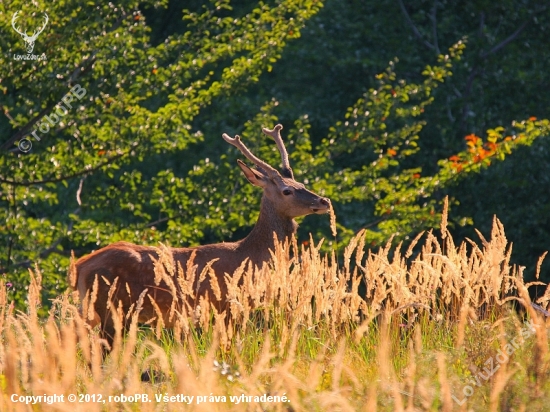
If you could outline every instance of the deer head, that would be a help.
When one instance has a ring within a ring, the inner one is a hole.
[[[238,135],[232,138],[226,134],[221,135],[225,140],[240,150],[243,155],[255,165],[257,169],[252,169],[238,159],[238,164],[249,182],[254,185],[260,187],[264,190],[264,199],[270,202],[275,212],[282,217],[290,219],[311,214],[327,213],[329,209],[329,201],[306,189],[303,184],[295,181],[289,162],[288,155],[280,134],[283,127],[279,124],[272,130],[263,127],[263,132],[275,140],[282,159],[282,169],[281,173],[265,162],[253,155],[240,139]]]
[[[16,25],[16,21],[19,17],[17,11],[12,18],[12,26],[15,31],[22,36],[23,39],[26,44],[26,49],[29,54],[33,52],[35,41],[40,33],[44,30],[49,20],[48,15],[44,12],[44,23],[41,28],[34,32],[29,36],[19,28]]]

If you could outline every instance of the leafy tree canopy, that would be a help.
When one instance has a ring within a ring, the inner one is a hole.
[[[258,213],[259,191],[245,182],[234,162],[240,155],[221,139],[221,133],[238,134],[257,155],[274,165],[279,163],[277,150],[261,136],[260,127],[282,122],[296,178],[333,201],[338,219],[338,242],[345,244],[358,229],[367,228],[367,241],[372,247],[413,237],[420,231],[438,226],[442,198],[449,193],[457,206],[469,191],[470,176],[485,176],[514,151],[524,160],[532,155],[523,150],[548,134],[549,123],[542,112],[519,110],[520,102],[493,104],[499,94],[492,89],[489,97],[482,93],[493,58],[502,48],[519,47],[514,40],[535,20],[540,7],[532,4],[502,23],[506,30],[521,22],[507,37],[492,31],[492,6],[456,11],[451,3],[437,1],[431,10],[422,2],[412,7],[399,1],[362,6],[363,2],[328,1],[325,10],[317,0],[286,0],[275,3],[243,3],[232,8],[227,0],[204,5],[192,3],[175,21],[175,2],[123,2],[117,4],[18,2],[0,6],[0,25],[5,35],[0,41],[0,102],[4,114],[0,119],[0,215],[0,265],[14,298],[24,296],[26,268],[37,262],[47,276],[45,302],[66,287],[65,276],[72,250],[78,257],[120,239],[142,244],[167,243],[176,247],[242,238],[250,229]],[[30,33],[49,16],[49,24],[37,38],[33,53],[47,58],[28,60],[13,57],[25,54],[25,43],[12,26],[13,13],[18,11],[18,24]],[[305,241],[309,234],[328,237],[327,247],[334,246],[327,219],[312,217],[303,220],[300,235]],[[470,226],[476,210],[459,208],[453,218],[457,225]],[[518,50],[502,62],[504,68],[523,67]],[[471,13],[481,20],[457,30],[457,21]],[[378,54],[371,45],[379,39],[385,46]],[[503,15],[513,4],[495,9]],[[495,180],[511,182],[502,172]],[[352,76],[334,75],[350,69]],[[503,83],[515,76],[501,74]],[[388,50],[401,58],[387,58]],[[163,26],[163,15],[172,25]],[[365,7],[364,14],[353,9]],[[396,25],[396,15],[404,18]]]

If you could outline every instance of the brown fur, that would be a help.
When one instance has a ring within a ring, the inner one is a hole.
[[[257,223],[249,235],[241,241],[236,242],[205,245],[189,248],[168,248],[175,263],[185,270],[193,254],[193,264],[197,266],[197,277],[209,262],[216,260],[211,265],[221,292],[221,301],[217,301],[208,278],[199,284],[196,278],[192,289],[196,292],[189,303],[193,307],[201,296],[207,296],[210,302],[216,304],[219,310],[223,310],[226,305],[225,297],[227,293],[224,274],[231,275],[247,258],[251,266],[260,268],[271,259],[270,250],[274,250],[274,236],[281,241],[286,240],[296,232],[297,225],[293,218],[314,213],[318,214],[328,212],[330,204],[329,200],[316,195],[294,180],[290,171],[290,177],[283,177],[278,172],[271,170],[267,173],[263,170],[253,169],[238,161],[240,168],[251,183],[263,189],[260,213]],[[73,281],[73,287],[77,289],[83,303],[84,315],[91,327],[101,322],[103,336],[112,344],[115,327],[109,303],[114,303],[115,308],[121,305],[125,314],[136,304],[141,293],[146,289],[149,297],[144,299],[139,321],[146,322],[156,317],[155,308],[150,299],[154,300],[163,316],[164,326],[173,327],[173,318],[168,315],[176,297],[170,291],[170,287],[165,281],[155,282],[155,261],[159,255],[159,248],[137,245],[127,242],[116,242],[79,259],[76,263],[76,275]],[[114,289],[109,301],[109,293],[112,286]],[[178,285],[177,279],[173,279],[174,284]],[[92,310],[87,310],[91,304]]]

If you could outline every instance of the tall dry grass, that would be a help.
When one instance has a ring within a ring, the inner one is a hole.
[[[495,219],[489,239],[480,235],[480,246],[471,241],[455,246],[444,217],[439,238],[432,231],[416,238],[408,247],[388,245],[377,251],[366,251],[364,231],[359,233],[346,247],[340,262],[334,254],[322,254],[321,243],[307,247],[293,242],[277,245],[271,265],[253,274],[244,265],[226,281],[230,304],[227,313],[216,311],[216,303],[203,299],[197,307],[190,307],[182,295],[170,313],[176,327],[170,332],[163,328],[166,316],[160,316],[147,328],[137,324],[138,305],[132,313],[122,313],[114,304],[112,310],[119,315],[119,330],[110,354],[103,359],[102,342],[96,330],[89,331],[73,295],[69,291],[54,301],[48,319],[39,319],[36,309],[40,301],[41,272],[38,267],[30,272],[27,313],[16,312],[7,298],[4,285],[0,283],[0,411],[57,410],[162,410],[339,411],[502,410],[541,410],[550,405],[548,323],[544,314],[550,300],[550,291],[533,305],[522,277],[523,269],[510,264],[511,249],[501,223]],[[167,283],[175,294],[191,294],[195,276],[211,282],[214,292],[220,289],[207,270],[195,274],[192,267],[176,268],[168,249],[160,247],[157,268],[159,279],[167,279],[171,273],[179,273],[178,285]],[[64,402],[49,404],[43,400],[32,406],[12,401],[14,396],[64,395]],[[151,402],[116,402],[110,397],[146,394]],[[68,394],[80,395],[85,402],[68,402]],[[499,367],[489,374],[487,365],[490,359]],[[154,395],[177,396],[181,397],[158,401]],[[122,333],[122,323],[127,319],[130,325],[128,333]],[[525,321],[531,322],[533,333],[525,333]],[[194,396],[191,405],[181,401],[183,396]],[[509,356],[496,356],[511,350]]]

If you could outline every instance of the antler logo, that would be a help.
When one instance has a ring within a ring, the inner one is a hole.
[[[43,31],[47,24],[49,20],[48,15],[44,12],[44,23],[41,28],[34,32],[30,36],[25,32],[16,26],[16,21],[19,17],[19,12],[16,12],[12,18],[12,26],[15,31],[22,36],[23,39],[26,44],[26,50],[30,55],[33,51],[35,42],[39,34]]]

